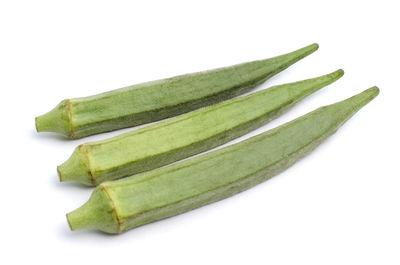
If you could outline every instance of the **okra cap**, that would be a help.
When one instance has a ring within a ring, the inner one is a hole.
[[[109,196],[106,190],[102,185],[96,188],[87,202],[79,208],[67,214],[66,217],[71,230],[92,229],[98,229],[108,233],[120,233],[120,225],[118,217],[116,213],[115,206],[113,202]]]
[[[37,132],[56,132],[68,137],[72,137],[71,134],[71,127],[69,113],[69,100],[64,100],[53,109],[47,113],[42,115],[35,118],[35,123]]]
[[[95,185],[90,169],[88,165],[88,158],[86,157],[85,148],[82,144],[81,146],[78,146],[67,161],[57,167],[58,176],[61,182],[68,181],[76,181],[86,185],[92,186]]]

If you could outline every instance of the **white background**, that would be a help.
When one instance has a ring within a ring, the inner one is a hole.
[[[182,1],[42,1],[2,0],[0,4],[1,169],[0,260],[2,264],[32,263],[53,264],[191,264],[400,264],[400,219],[399,128],[399,27],[400,23],[398,1]],[[58,183],[56,166],[66,160],[78,144],[117,135],[129,129],[71,141],[53,134],[36,134],[34,126],[34,117],[50,110],[62,99],[89,95],[141,82],[275,56],[316,42],[320,44],[319,50],[265,83],[261,88],[322,75],[340,68],[346,70],[343,78],[306,99],[289,112],[243,139],[274,127],[319,107],[345,98],[375,85],[380,86],[381,94],[357,114],[332,137],[307,157],[280,175],[239,195],[181,215],[137,228],[121,235],[112,236],[93,231],[70,232],[64,215],[87,201],[92,189],[75,184]]]

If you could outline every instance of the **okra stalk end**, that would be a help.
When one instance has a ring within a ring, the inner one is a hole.
[[[70,125],[69,110],[69,102],[65,100],[58,105],[53,109],[47,113],[37,117],[35,119],[36,128],[37,132],[56,132],[68,137],[72,137]]]
[[[99,186],[101,187],[96,188],[88,201],[83,205],[79,208],[71,212],[66,215],[69,226],[72,231],[76,230],[87,229],[98,229],[105,232],[110,233],[120,233],[120,228],[118,216],[116,214],[115,207],[112,200],[109,197],[107,192],[103,186]]]
[[[88,161],[84,145],[80,145],[82,146],[77,147],[69,159],[62,164],[57,167],[57,171],[59,178],[61,182],[68,181],[77,181],[86,185],[92,186],[95,185],[92,176],[90,169],[88,165]]]

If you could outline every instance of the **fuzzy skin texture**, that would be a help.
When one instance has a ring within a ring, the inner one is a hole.
[[[250,90],[318,49],[318,44],[313,44],[290,53],[269,59],[250,62],[223,68],[178,76],[174,77],[135,85],[92,96],[64,100],[55,108],[49,112],[36,118],[36,127],[38,132],[56,132],[73,139],[79,138],[91,135],[144,124],[179,115],[202,107],[207,106],[235,97]]]
[[[335,131],[362,107],[378,95],[379,91],[378,87],[372,87],[359,94],[338,103],[323,107],[285,124],[236,144],[181,162],[116,181],[105,182],[97,187],[89,201],[81,207],[67,215],[72,229],[94,228],[109,233],[120,233],[138,226],[182,213],[228,197],[247,189],[272,177],[286,169],[313,150]]]
[[[216,147],[245,134],[265,124],[289,109],[305,97],[340,78],[344,74],[341,69],[330,74],[307,80],[272,87],[246,96],[233,99],[189,113],[137,130],[104,140],[80,145],[66,162],[58,167],[61,181],[78,181],[89,186],[154,169]]]

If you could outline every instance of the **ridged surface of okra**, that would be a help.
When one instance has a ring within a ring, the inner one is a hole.
[[[51,111],[36,118],[36,127],[38,132],[56,132],[71,138],[80,138],[86,136],[152,122],[171,117],[235,97],[248,91],[318,49],[318,44],[313,44],[303,48],[287,54],[268,59],[250,62],[223,68],[169,78],[135,85],[92,96],[64,100]]]
[[[182,213],[207,204],[226,198],[264,181],[281,172],[309,153],[334,132],[346,121],[361,108],[375,97],[379,92],[378,88],[374,87],[338,103],[323,107],[276,128],[233,145],[184,161],[127,178],[115,181],[106,182],[98,186],[94,191],[88,202],[81,207],[66,215],[72,230],[87,228],[98,229],[108,233],[120,233],[134,227]]]
[[[139,173],[159,167],[210,149],[243,135],[261,126],[282,113],[310,94],[340,78],[343,74],[342,69],[329,74],[315,78],[269,88],[246,96],[233,99],[189,113],[134,131],[106,140],[80,145],[66,162],[58,167],[59,176],[61,181],[78,181],[87,185],[95,185],[105,181]]]

